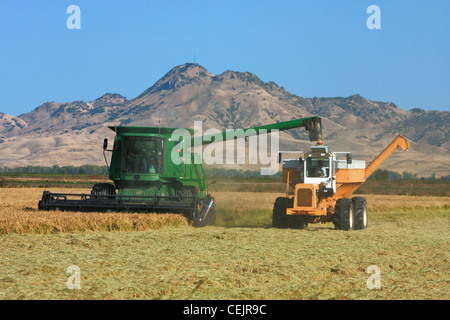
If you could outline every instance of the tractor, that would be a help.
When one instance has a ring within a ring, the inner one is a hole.
[[[390,155],[399,147],[404,151],[409,148],[410,144],[403,136],[399,135],[366,167],[365,160],[353,160],[351,152],[333,152],[320,141],[308,152],[298,151],[279,152],[279,163],[283,153],[300,153],[299,158],[283,160],[282,167],[283,173],[282,180],[286,185],[286,196],[277,198],[274,203],[272,221],[274,227],[281,228],[305,228],[309,223],[328,222],[333,222],[335,229],[340,230],[358,230],[368,228],[368,211],[366,198],[357,196],[349,198]]]

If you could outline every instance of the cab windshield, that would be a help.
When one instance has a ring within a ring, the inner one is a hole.
[[[306,159],[306,176],[309,177],[329,177],[329,158],[325,157],[310,157]]]
[[[163,174],[164,168],[164,141],[162,138],[154,137],[144,137],[124,136],[122,141],[123,145],[122,160],[122,172],[129,173],[152,173]]]

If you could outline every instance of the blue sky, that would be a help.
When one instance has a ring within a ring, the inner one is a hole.
[[[292,93],[304,97],[322,97],[349,96],[357,93],[371,100],[393,102],[405,110],[417,107],[428,110],[450,110],[450,1],[442,0],[424,1],[406,0],[384,1],[378,0],[312,1],[256,0],[236,1],[232,0],[186,1],[124,1],[102,0],[88,1],[64,0],[44,1],[23,0],[19,1],[1,1],[0,9],[0,112],[16,116],[30,111],[47,101],[65,102],[76,100],[91,101],[108,92],[119,93],[131,100],[152,85],[173,67],[195,60],[215,75],[228,70],[253,72],[265,82],[273,81]],[[378,5],[381,12],[381,30],[369,30],[366,25],[368,5]],[[81,8],[81,30],[69,30],[65,23],[70,15],[65,11],[73,3]]]

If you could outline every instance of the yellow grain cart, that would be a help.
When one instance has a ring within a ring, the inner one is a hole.
[[[311,147],[311,152],[297,152],[303,155],[296,159],[288,159],[283,161],[283,180],[286,184],[286,197],[280,197],[275,200],[273,211],[273,226],[281,228],[291,227],[304,228],[308,223],[333,222],[336,230],[367,229],[368,219],[367,200],[362,197],[349,198],[357,188],[399,147],[403,150],[409,149],[410,144],[400,134],[386,149],[367,166],[364,160],[353,160],[350,152],[331,152],[329,147],[320,144]]]

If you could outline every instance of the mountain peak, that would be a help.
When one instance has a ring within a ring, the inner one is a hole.
[[[173,68],[157,82],[151,87],[145,91],[137,98],[160,91],[167,90],[171,90],[191,84],[197,85],[205,82],[209,82],[214,75],[210,73],[207,69],[200,65],[196,63],[185,63],[185,64],[177,66]]]
[[[173,67],[164,77],[159,80],[162,81],[177,80],[189,78],[193,78],[209,76],[214,76],[205,68],[197,63],[187,63]]]
[[[364,97],[359,94],[356,94],[352,95],[346,98],[351,100],[353,101],[362,103],[367,101],[368,100],[364,98]]]
[[[121,95],[122,94],[114,93],[106,93],[104,94],[100,97],[94,100],[95,101],[101,99],[109,98],[116,99],[125,99],[127,98]]]
[[[266,85],[259,77],[254,74],[250,72],[244,71],[244,72],[228,70],[221,74],[214,77],[215,80],[220,81],[226,80],[227,81],[231,81],[236,80],[241,81],[244,85],[253,84],[264,88]]]
[[[124,104],[127,100],[126,97],[116,93],[105,93],[105,94],[98,98],[90,102],[90,103],[94,108],[115,105],[120,105]]]
[[[179,65],[172,68],[169,72],[185,72],[189,70],[194,70],[198,69],[208,72],[208,70],[204,67],[197,63],[184,63],[186,64]]]
[[[1,130],[4,133],[13,131],[15,129],[19,129],[19,130],[26,127],[27,123],[23,120],[19,118],[6,114],[0,112],[0,130],[0,138],[1,136]]]

